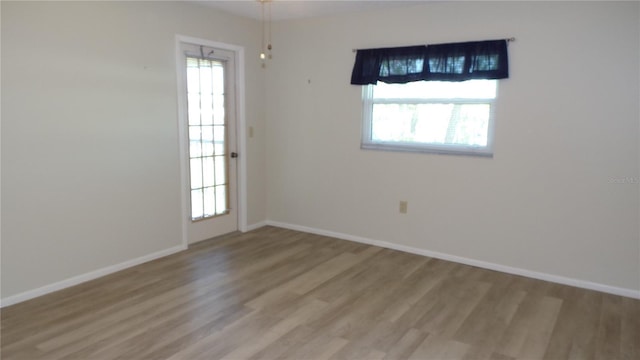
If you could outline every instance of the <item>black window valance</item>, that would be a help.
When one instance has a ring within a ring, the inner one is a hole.
[[[404,83],[416,81],[462,81],[474,79],[497,79],[508,78],[507,40],[490,40],[484,41],[388,48],[358,50],[350,84],[359,85],[374,84],[378,81],[389,83]]]

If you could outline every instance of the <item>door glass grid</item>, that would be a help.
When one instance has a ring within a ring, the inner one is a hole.
[[[224,79],[224,63],[216,60],[191,57],[187,56],[187,95],[190,172],[191,206],[191,220],[198,220],[229,213],[228,204],[228,169],[226,161],[226,135]]]

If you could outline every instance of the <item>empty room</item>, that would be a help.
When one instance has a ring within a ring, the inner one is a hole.
[[[1,162],[0,355],[1,359],[583,359],[640,359],[640,3],[635,1],[259,1],[4,1],[0,1]]]

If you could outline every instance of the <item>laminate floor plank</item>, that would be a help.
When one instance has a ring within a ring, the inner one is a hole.
[[[517,311],[498,344],[496,348],[499,353],[516,358],[527,357],[534,359],[538,359],[542,358],[548,346],[549,341],[562,304],[562,300],[557,298],[536,296],[532,296],[525,299],[520,305]]]
[[[428,335],[428,334],[414,328],[410,328],[402,337],[398,342],[391,347],[385,357],[385,360],[393,360],[408,359],[409,357],[417,348],[424,340]]]
[[[84,360],[193,359],[364,359],[467,359],[472,360],[559,359],[603,359],[640,360],[640,300],[586,290],[328,237],[268,226],[246,233],[234,233],[192,245],[188,250],[0,310],[1,340],[0,354],[3,359],[45,360],[80,359]]]
[[[595,339],[600,316],[599,314],[602,304],[602,294],[596,292],[572,288],[570,292],[566,293],[551,336],[550,342],[544,354],[544,358],[593,358],[595,351]]]
[[[336,353],[349,342],[341,337],[333,337],[322,331],[310,327],[305,324],[296,328],[249,359],[255,360],[264,359],[328,359]]]
[[[621,298],[623,305],[621,316],[622,318],[620,358],[624,360],[640,359],[640,301],[628,298]]]
[[[453,337],[457,340],[465,343],[477,346],[476,352],[481,348],[487,348],[487,357],[504,333],[511,322],[520,304],[527,295],[524,291],[511,288],[507,285],[499,284],[495,284],[489,290],[486,295],[477,306],[465,319]]]

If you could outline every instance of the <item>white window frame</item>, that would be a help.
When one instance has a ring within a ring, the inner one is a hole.
[[[493,153],[495,120],[495,107],[498,97],[498,82],[496,79],[496,96],[492,99],[442,98],[436,99],[414,98],[373,99],[373,93],[374,85],[369,85],[363,86],[363,116],[361,146],[362,149],[392,151],[461,155],[492,157]],[[444,144],[390,141],[372,141],[373,104],[393,104],[440,104],[444,103],[449,104],[453,103],[458,104],[490,104],[490,110],[487,133],[487,146],[476,146],[453,144]]]

